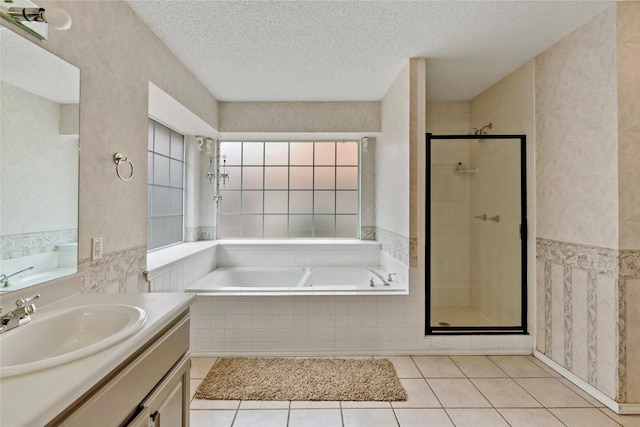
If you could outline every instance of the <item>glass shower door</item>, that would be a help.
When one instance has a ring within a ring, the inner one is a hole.
[[[427,175],[426,326],[426,334],[509,333],[526,333],[526,240],[525,135],[435,135],[427,134]]]

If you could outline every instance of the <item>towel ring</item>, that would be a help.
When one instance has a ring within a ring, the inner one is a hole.
[[[134,166],[132,162],[126,157],[119,153],[115,153],[113,157],[114,161],[116,165],[116,171],[117,175],[120,179],[124,181],[128,181],[132,179],[134,172]],[[119,169],[120,164],[124,162],[129,163],[131,170],[129,177],[126,178],[121,175]]]

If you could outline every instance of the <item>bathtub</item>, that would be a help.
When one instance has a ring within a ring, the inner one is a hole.
[[[250,295],[343,294],[408,294],[408,285],[401,280],[388,281],[388,273],[380,267],[369,267],[387,280],[388,286],[384,284],[382,279],[362,266],[322,266],[320,267],[224,267],[218,268],[203,277],[185,289],[185,292],[193,292],[202,295],[208,294],[229,295]]]

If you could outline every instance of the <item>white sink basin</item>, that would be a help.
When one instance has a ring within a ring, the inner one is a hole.
[[[31,316],[32,322],[15,328],[0,335],[0,377],[12,376],[52,367],[85,357],[100,351],[132,335],[142,327],[148,318],[144,309],[130,305],[110,304],[80,306],[41,314],[37,312]]]

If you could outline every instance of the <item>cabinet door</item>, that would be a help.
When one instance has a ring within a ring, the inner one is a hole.
[[[138,415],[125,426],[127,427],[150,427],[150,410],[148,406],[144,406]]]
[[[189,427],[189,394],[190,386],[189,382],[190,362],[189,354],[186,354],[157,386],[149,397],[145,401],[143,405],[149,408],[151,424],[154,427],[175,427],[180,426],[185,427]]]

